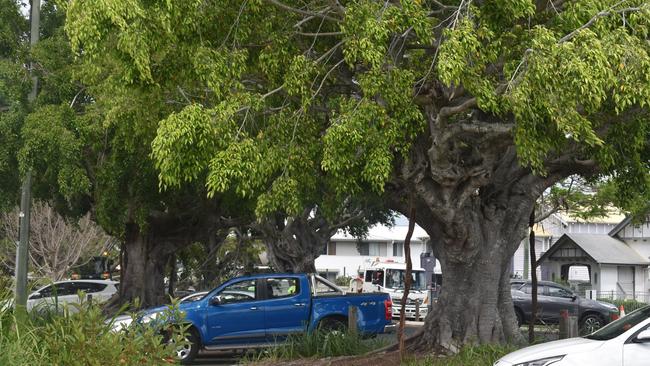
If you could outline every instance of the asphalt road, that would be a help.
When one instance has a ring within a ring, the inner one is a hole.
[[[202,351],[197,358],[193,365],[215,366],[230,365],[238,365],[242,355],[241,353],[206,351]],[[412,322],[408,321],[405,330],[407,336],[414,334],[419,329],[423,323],[421,322]],[[385,339],[386,343],[396,342],[396,333],[384,334],[378,336],[379,339]]]

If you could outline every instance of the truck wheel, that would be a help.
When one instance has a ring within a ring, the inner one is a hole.
[[[347,330],[347,326],[346,322],[342,319],[336,318],[326,318],[321,320],[318,327],[318,330],[327,333],[333,333],[344,332]]]
[[[199,338],[197,333],[195,329],[191,328],[187,331],[185,338],[186,343],[177,346],[176,351],[178,360],[180,360],[181,364],[188,364],[192,362],[196,357],[198,353],[200,345]]]

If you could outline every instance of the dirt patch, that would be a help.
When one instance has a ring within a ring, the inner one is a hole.
[[[400,361],[399,352],[395,351],[394,352],[378,353],[360,356],[351,356],[335,357],[320,359],[303,359],[291,361],[267,361],[257,362],[252,365],[257,366],[300,366],[304,365],[311,366],[400,366]],[[408,354],[408,359],[417,359],[422,355]]]

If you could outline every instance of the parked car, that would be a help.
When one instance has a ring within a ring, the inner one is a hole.
[[[86,300],[91,299],[93,301],[102,302],[106,301],[118,291],[119,287],[119,283],[114,281],[106,280],[71,280],[67,281],[61,281],[45,286],[30,294],[27,301],[27,311],[49,309],[56,308],[63,309],[65,305],[73,303],[80,303],[79,291],[86,293]],[[13,307],[13,299],[11,299],[1,306],[4,310],[9,307]],[[76,308],[68,306],[68,311],[72,312],[76,312]]]
[[[641,308],[585,337],[568,339],[541,344],[525,348],[509,354],[497,361],[493,366],[541,366],[545,365],[560,366],[645,366],[649,364],[650,356],[650,306]]]
[[[578,316],[579,326],[583,333],[590,333],[602,327],[618,316],[618,310],[615,305],[599,301],[582,298],[569,289],[550,281],[538,281],[538,303],[537,316],[538,322],[545,324],[557,324],[560,320],[560,312],[567,309],[570,315]],[[522,324],[530,321],[532,312],[531,281],[511,281],[511,292],[518,323]]]
[[[201,299],[193,302],[184,302],[179,305],[180,310],[185,316],[184,321],[190,326],[187,338],[188,344],[178,349],[178,356],[183,364],[192,361],[200,349],[217,350],[226,350],[256,348],[267,346],[283,340],[289,335],[310,332],[318,329],[326,331],[346,329],[348,322],[348,309],[353,305],[358,309],[357,326],[360,335],[371,335],[394,331],[396,325],[392,323],[392,301],[387,293],[346,293],[335,285],[320,276],[304,274],[261,274],[235,278],[228,281],[211,291]],[[145,312],[139,321],[143,323],[154,322],[172,322],[177,320],[161,319],[167,307],[158,307]]]

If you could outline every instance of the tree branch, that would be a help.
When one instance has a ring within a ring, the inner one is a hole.
[[[463,112],[477,106],[477,100],[473,97],[458,105],[454,106],[449,106],[441,108],[438,114],[438,118],[441,119],[445,117]]]
[[[277,0],[265,0],[283,9],[296,13],[309,16],[318,17],[335,22],[340,23],[342,20],[323,14],[306,10],[304,10],[292,7],[280,2]]]
[[[634,7],[629,7],[613,11],[612,9],[616,6],[624,2],[625,1],[620,1],[620,2],[611,7],[607,10],[599,12],[594,16],[586,23],[581,26],[570,33],[561,38],[558,42],[560,44],[570,40],[579,32],[589,27],[600,18],[608,16],[614,14],[624,14],[629,12],[633,12],[640,11],[648,7],[648,2],[644,6]]]

